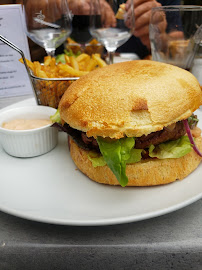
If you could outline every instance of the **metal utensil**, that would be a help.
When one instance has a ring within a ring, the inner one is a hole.
[[[34,88],[33,83],[31,77],[30,71],[28,66],[27,65],[25,57],[23,51],[20,49],[14,44],[4,37],[5,36],[0,35],[0,40],[7,45],[18,52],[21,56],[23,60],[24,64],[28,74],[29,79],[31,84],[32,90],[34,94],[35,99],[37,104],[39,105],[38,101]]]

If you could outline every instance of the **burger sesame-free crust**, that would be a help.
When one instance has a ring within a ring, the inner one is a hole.
[[[151,159],[144,160],[140,162],[132,164],[128,164],[126,167],[126,174],[129,180],[127,186],[150,186],[166,184],[179,180],[183,179],[196,169],[200,163],[202,158],[196,154],[193,149],[191,152],[183,157],[175,159],[165,159],[161,160],[157,159]],[[120,185],[114,174],[112,172],[107,165],[100,167],[94,168],[91,162],[88,158],[88,151],[82,149],[69,137],[69,143],[71,156],[74,162],[81,172],[82,172],[92,180],[102,184],[115,185]],[[202,137],[197,137],[196,143],[201,152],[202,150]]]
[[[125,136],[132,137],[139,137],[162,129],[166,126],[189,117],[202,103],[202,92],[198,82],[194,76],[189,72],[177,67],[170,65],[153,61],[143,60],[136,60],[127,62],[119,63],[95,70],[84,76],[70,86],[62,97],[59,107],[61,118],[73,128],[86,132],[88,136],[98,136],[115,138],[118,139]]]

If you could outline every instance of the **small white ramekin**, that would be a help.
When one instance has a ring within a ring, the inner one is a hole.
[[[28,106],[26,107],[21,107],[0,111],[0,142],[4,150],[10,155],[17,157],[22,157],[24,158],[38,156],[46,153],[50,151],[57,145],[58,139],[58,129],[51,127],[51,124],[39,128],[27,130],[9,130],[2,127],[3,123],[16,119],[47,119],[56,112],[56,109],[50,107],[44,106]]]

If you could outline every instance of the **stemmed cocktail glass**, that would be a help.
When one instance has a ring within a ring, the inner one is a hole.
[[[55,49],[65,42],[66,38],[70,35],[71,31],[71,18],[69,10],[67,1],[65,0],[55,1],[57,0],[23,0],[23,11],[25,16],[26,26],[26,32],[29,38],[39,45],[45,49],[48,55],[54,56],[55,53]]]
[[[128,0],[127,3],[128,7],[126,13],[125,6],[125,1],[121,0],[120,1],[114,0],[104,1],[106,0],[91,0],[90,21],[90,29],[91,35],[104,45],[109,55],[109,63],[112,64],[113,60],[114,53],[118,47],[119,47],[123,44],[130,38],[133,33],[135,24],[134,15],[134,8],[132,0]]]

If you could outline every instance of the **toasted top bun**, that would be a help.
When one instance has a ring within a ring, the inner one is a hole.
[[[98,136],[114,138],[118,139],[125,136],[132,137],[139,137],[162,129],[167,126],[180,120],[188,118],[202,103],[202,91],[196,78],[189,72],[175,66],[148,60],[137,60],[110,65],[91,72],[72,84],[67,90],[60,101],[59,108],[61,118],[73,128],[86,132],[88,137],[92,136],[96,138]]]

